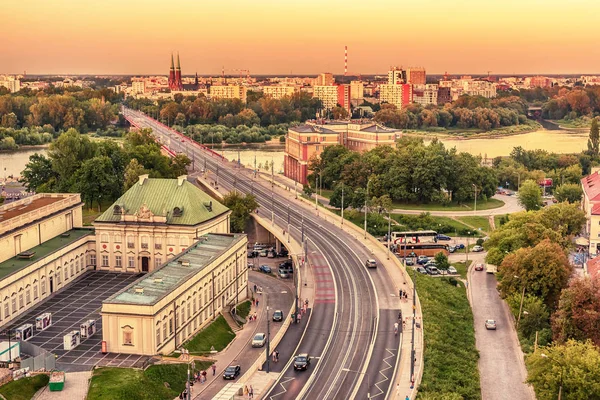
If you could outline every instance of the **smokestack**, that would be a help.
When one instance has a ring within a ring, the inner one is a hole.
[[[344,72],[344,76],[347,76],[347,66],[348,60],[347,55],[348,57],[348,50],[346,45],[345,48],[345,59]]]

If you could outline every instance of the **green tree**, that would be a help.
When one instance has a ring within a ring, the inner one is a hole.
[[[556,198],[559,202],[566,202],[573,203],[581,201],[582,195],[583,193],[580,185],[576,184],[564,184],[557,187],[554,194]]]
[[[588,153],[596,158],[599,154],[600,148],[600,132],[598,124],[598,119],[594,118],[591,123],[590,131],[589,135],[588,144]]]
[[[84,161],[89,159],[94,156],[96,145],[90,141],[88,137],[81,135],[76,129],[69,129],[68,131],[60,135],[58,139],[50,145],[50,148],[48,153],[49,157],[52,161],[53,170],[58,174],[60,178],[57,182],[57,190],[62,191],[68,191],[74,182],[73,180],[75,173],[80,167]]]
[[[119,181],[115,174],[112,163],[109,157],[105,156],[94,157],[83,162],[80,168],[75,175],[76,188],[82,195],[83,200],[87,203],[90,208],[94,205],[95,201],[98,205],[98,211],[101,211],[101,206],[102,200],[114,200],[114,194],[120,192]]]
[[[28,192],[48,192],[52,190],[58,176],[52,168],[52,161],[43,155],[36,153],[29,157],[29,161],[21,174],[21,181],[27,188]]]
[[[520,293],[524,287],[527,294],[538,296],[552,309],[556,307],[561,290],[566,287],[569,278],[572,272],[572,267],[563,249],[557,244],[545,239],[533,247],[522,248],[506,256],[499,267],[498,276],[499,284],[498,288],[503,297],[507,297],[516,293]]]
[[[521,205],[528,211],[533,210],[539,210],[542,206],[542,195],[541,190],[539,186],[535,181],[531,180],[527,180],[523,182],[518,192],[518,200]]]
[[[450,262],[449,264],[448,257],[442,252],[440,252],[436,254],[434,258],[436,263],[436,267],[441,270],[447,270],[450,266]]]
[[[550,329],[550,314],[548,309],[541,298],[528,293],[524,298],[521,319],[519,325],[519,332],[522,337],[532,344],[535,340],[536,331],[538,334],[538,345],[543,346],[547,344],[551,339],[552,333]],[[506,299],[513,314],[517,319],[521,306],[521,293],[514,293]]]
[[[600,399],[600,359],[600,351],[591,341],[583,342],[570,340],[564,344],[541,348],[536,352],[527,357],[526,361],[528,372],[528,382],[533,384],[538,400],[556,400],[562,382],[562,397],[571,400],[596,400]]]
[[[125,169],[124,178],[124,191],[126,191],[130,188],[137,182],[140,175],[148,174],[148,171],[139,163],[137,159],[133,158],[129,163]]]
[[[232,232],[240,233],[244,232],[248,221],[252,212],[258,208],[258,204],[255,197],[251,194],[243,195],[237,192],[231,192],[223,197],[223,204],[231,209],[232,212],[230,220]]]
[[[15,113],[13,112],[2,115],[0,124],[2,127],[9,128],[17,128],[18,123],[18,119]]]

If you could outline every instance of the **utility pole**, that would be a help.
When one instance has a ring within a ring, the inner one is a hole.
[[[411,361],[410,376],[411,382],[414,382],[415,352],[415,336],[416,314],[416,270],[417,269],[413,270],[414,274],[413,279],[413,320],[412,327],[411,350]]]
[[[318,180],[319,176],[317,175],[315,175],[315,210],[318,210]]]
[[[267,375],[270,371],[270,324],[269,311],[269,307],[268,304],[266,308],[267,314],[267,339],[266,360],[266,369]],[[265,296],[266,298],[266,293]]]
[[[286,242],[290,243],[290,206],[288,202],[287,209],[287,231],[288,241]]]
[[[390,210],[388,210],[388,226],[387,245],[387,258],[389,261],[390,257],[390,248],[391,230],[391,217]]]

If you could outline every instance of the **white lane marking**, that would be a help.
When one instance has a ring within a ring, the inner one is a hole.
[[[281,391],[270,396],[269,395],[269,399],[274,399],[279,396],[284,394],[287,393],[287,389],[283,385],[295,379],[295,377],[284,377],[284,380],[278,382],[277,386],[279,386],[281,387]]]

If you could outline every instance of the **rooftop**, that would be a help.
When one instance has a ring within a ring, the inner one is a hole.
[[[63,198],[59,197],[41,197],[37,198],[33,198],[28,202],[17,204],[17,202],[9,203],[0,207],[0,222],[2,222],[22,215],[29,212],[33,211],[50,204],[63,200]]]
[[[81,238],[94,233],[94,229],[75,228],[45,242],[26,251],[26,252],[35,254],[30,258],[19,258],[16,256],[0,263],[0,280],[34,263],[45,257],[74,242]]]
[[[585,193],[590,201],[595,201],[600,200],[600,176],[599,171],[597,171],[581,179],[582,186]]]
[[[196,225],[212,219],[229,211],[229,209],[189,182],[185,176],[174,179],[155,179],[143,174],[135,184],[101,215],[94,222],[114,222],[146,220],[153,222],[163,222],[167,224],[182,225]]]
[[[315,133],[334,134],[338,134],[338,132],[333,131],[329,129],[320,127],[321,126],[317,127],[314,125],[310,125],[302,124],[297,126],[288,128],[291,130],[300,133]]]
[[[592,279],[596,278],[600,278],[600,257],[596,257],[587,261],[587,270],[588,274]]]
[[[119,292],[108,298],[104,303],[117,304],[154,305],[163,297],[171,292],[207,266],[246,236],[239,234],[207,234],[188,249],[159,268],[147,274]]]

